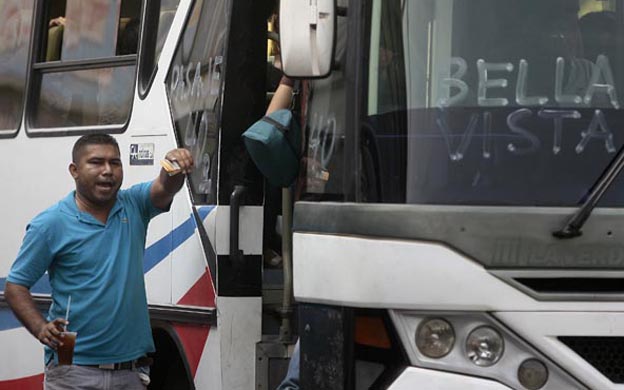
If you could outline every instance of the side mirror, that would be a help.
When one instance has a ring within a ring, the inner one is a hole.
[[[281,0],[280,5],[280,52],[283,72],[289,77],[308,78],[316,78],[325,77],[330,74],[334,53],[336,17],[336,0]]]

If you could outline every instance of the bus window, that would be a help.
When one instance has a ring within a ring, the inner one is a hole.
[[[0,137],[15,135],[20,125],[26,80],[26,74],[31,25],[34,1],[12,0],[1,0],[0,5],[0,16],[3,22],[0,28],[0,99],[2,110],[0,110]]]
[[[28,129],[30,134],[64,133],[94,129],[111,132],[121,132],[128,120],[132,102],[138,43],[140,30],[141,0],[54,0],[41,9],[41,36],[37,40],[28,108]]]
[[[229,2],[225,0],[198,0],[194,4],[182,37],[178,45],[166,82],[166,87],[174,121],[175,129],[182,147],[188,148],[192,152],[196,168],[189,178],[195,203],[216,203],[217,148],[219,139],[218,119],[222,90],[222,66],[225,47],[227,13],[229,9]]]
[[[142,56],[139,69],[139,93],[142,99],[146,96],[155,75],[160,54],[164,45],[165,40],[172,24],[175,13],[179,4],[179,0],[148,0],[148,4],[145,25],[145,29],[151,31],[157,31],[157,34],[143,34]]]
[[[369,63],[369,88],[368,111],[369,115],[398,110],[405,107],[405,72],[403,68],[403,50],[402,27],[400,23],[381,23],[382,20],[400,20],[400,8],[392,1],[374,2],[373,10],[375,14],[371,19],[376,23],[371,30],[371,41],[370,47],[372,59]],[[387,15],[394,12],[398,15]]]
[[[381,182],[381,202],[401,203],[548,206],[573,206],[581,202],[624,142],[622,100],[624,96],[622,21],[623,1],[573,0],[474,0],[469,2],[454,0],[418,0],[407,2],[396,0],[374,0],[371,11],[367,114],[362,127],[371,136],[375,160],[369,176]],[[624,177],[603,200],[605,205],[622,205]]]
[[[83,0],[67,0],[64,27],[64,34],[62,44],[61,59],[65,61],[114,56],[116,44],[117,26],[122,27],[122,20],[119,16],[120,1],[100,0],[87,2]],[[128,21],[124,20],[123,26],[127,25]]]
[[[336,44],[334,61],[336,65],[328,78],[308,81],[309,88],[303,88],[303,99],[307,104],[302,128],[305,141],[299,181],[299,196],[301,200],[320,200],[343,201],[348,197],[346,185],[349,181],[350,172],[345,171],[345,137],[347,101],[345,93],[346,82],[344,72],[346,65],[347,37],[347,21],[345,17],[338,17],[336,27]],[[340,8],[348,8],[348,0],[341,0],[336,3]]]

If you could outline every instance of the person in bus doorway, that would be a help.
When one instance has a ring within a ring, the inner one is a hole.
[[[38,215],[28,224],[22,245],[9,273],[5,289],[6,300],[17,317],[30,333],[45,346],[45,389],[145,389],[149,381],[149,359],[145,355],[155,350],[150,325],[143,275],[143,255],[148,224],[153,217],[168,210],[175,194],[181,189],[186,174],[193,170],[192,155],[186,149],[173,149],[164,158],[178,164],[180,173],[171,176],[163,169],[155,180],[120,190],[123,180],[123,169],[119,146],[114,138],[105,134],[89,134],[78,139],[73,148],[69,172],[75,181],[75,189],[59,202]],[[53,301],[46,319],[40,314],[29,290],[47,270],[49,276]],[[58,365],[58,348],[63,345],[65,337],[60,333],[65,329],[77,333],[72,365]]]
[[[283,74],[267,109],[266,116],[278,110],[288,108],[292,106],[294,87],[294,81]],[[297,340],[288,366],[288,370],[285,377],[279,385],[276,390],[297,390],[301,387],[299,386],[300,364],[300,353],[299,340]],[[275,218],[277,214],[277,210],[272,210],[266,218],[268,227],[274,231]],[[272,206],[277,208],[277,205]]]

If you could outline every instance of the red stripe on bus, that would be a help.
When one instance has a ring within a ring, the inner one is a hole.
[[[174,327],[183,345],[186,358],[193,378],[195,377],[196,371],[208,337],[211,326],[204,325],[174,324]]]
[[[43,390],[44,374],[39,374],[33,376],[27,377],[6,381],[0,381],[0,390],[14,390],[18,389],[23,390]]]
[[[206,271],[192,287],[177,303],[183,305],[206,307],[215,307],[215,291],[210,274],[210,272],[207,268]]]

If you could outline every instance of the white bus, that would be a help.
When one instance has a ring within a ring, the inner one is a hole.
[[[304,155],[294,210],[294,292],[299,305],[299,332],[301,343],[301,381],[303,389],[460,389],[521,390],[624,389],[624,271],[623,224],[624,176],[619,174],[624,161],[624,3],[620,0],[328,0],[298,1],[281,1],[280,17],[282,62],[287,75],[306,79],[302,90]]]
[[[6,167],[0,175],[2,205],[0,279],[0,389],[43,389],[43,347],[16,321],[1,293],[30,219],[69,193],[75,187],[67,171],[73,144],[80,135],[98,131],[113,134],[119,142],[125,171],[124,187],[156,177],[162,155],[176,146],[191,149],[197,167],[173,202],[170,212],[153,219],[149,227],[144,267],[148,299],[156,347],[150,389],[229,389],[274,388],[285,371],[291,341],[287,310],[281,310],[281,270],[262,270],[263,179],[247,156],[239,135],[265,113],[267,93],[267,19],[274,6],[272,1],[239,0],[0,0],[0,102],[0,154]],[[43,313],[50,307],[50,286],[46,275],[31,290]]]

